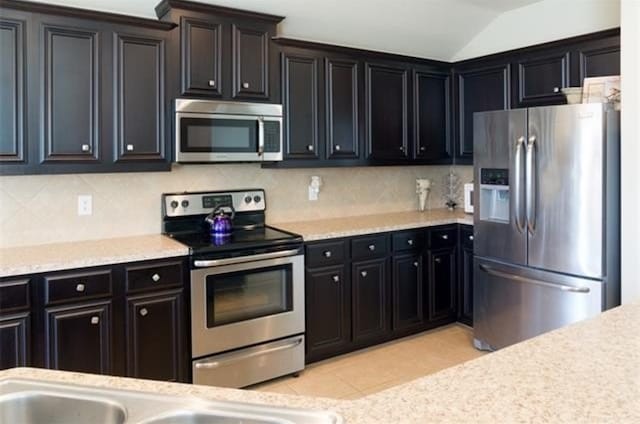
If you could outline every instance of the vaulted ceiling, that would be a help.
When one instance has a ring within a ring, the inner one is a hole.
[[[286,16],[278,29],[279,35],[288,37],[443,60],[450,60],[459,56],[459,52],[496,19],[517,9],[538,3],[544,0],[199,0],[201,2]],[[154,8],[160,0],[52,0],[46,2],[133,15],[155,18]],[[620,1],[616,0],[561,0],[577,2],[592,1]]]

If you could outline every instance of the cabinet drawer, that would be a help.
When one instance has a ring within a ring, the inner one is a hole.
[[[29,289],[30,279],[18,279],[16,280],[9,280],[0,282],[0,313],[4,313],[11,312],[23,309],[28,309],[30,305],[29,294]]]
[[[385,235],[367,236],[369,237],[358,238],[351,241],[351,253],[353,259],[363,259],[376,257],[386,255],[388,251],[388,238],[386,234]]]
[[[457,244],[457,231],[456,227],[447,227],[443,228],[432,229],[430,232],[430,248],[440,248],[449,247],[453,246]]]
[[[49,305],[64,302],[102,297],[109,297],[112,293],[112,282],[111,269],[92,272],[75,273],[47,276],[44,277],[45,285],[45,304]]]
[[[183,270],[181,262],[165,262],[163,263],[148,264],[141,266],[131,266],[126,268],[126,287],[127,293],[136,292],[183,285]]]
[[[336,241],[315,243],[306,247],[306,262],[308,267],[318,267],[341,263],[347,258],[346,244],[344,240]]]
[[[467,226],[461,226],[460,229],[460,241],[462,246],[465,247],[472,249],[473,247],[473,242],[474,238],[473,227]]]
[[[417,231],[413,230],[414,231],[404,231],[393,234],[392,239],[393,252],[403,251],[422,248],[424,245],[424,232],[421,230]]]

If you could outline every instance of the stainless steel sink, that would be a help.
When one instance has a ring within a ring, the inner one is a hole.
[[[24,379],[10,379],[0,380],[0,423],[41,424],[194,424],[342,424],[342,418],[337,414],[326,411],[318,411],[235,402],[211,401],[193,398],[158,395],[141,392],[97,388],[63,383],[48,383]]]

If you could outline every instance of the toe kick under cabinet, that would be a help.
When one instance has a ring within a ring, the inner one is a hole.
[[[188,267],[184,257],[60,271],[16,277],[8,277],[0,280],[0,369],[22,366],[29,366],[63,370],[180,382],[189,381],[188,326],[187,309],[188,293]]]
[[[460,267],[468,262],[459,262],[461,237],[467,237],[464,241],[465,255],[472,254],[472,226],[454,224],[343,238],[309,242],[306,246],[306,362],[309,363],[419,332],[460,320],[470,325],[469,287],[472,283],[468,270]],[[467,301],[463,307],[459,307],[458,301]]]

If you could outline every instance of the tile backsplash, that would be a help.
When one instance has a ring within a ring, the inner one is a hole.
[[[429,203],[432,208],[443,207],[442,191],[449,166],[371,167],[305,169],[263,169],[257,164],[236,165],[174,165],[172,172],[154,173],[88,174],[27,176],[0,176],[0,247],[5,247],[159,233],[160,229],[160,195],[165,192],[254,188],[265,188],[267,200],[267,221],[272,223],[412,210],[417,208],[415,178],[428,178],[432,180],[432,189]],[[77,195],[93,195],[93,214],[89,216],[77,216]],[[321,176],[323,183],[318,201],[308,201],[308,185],[312,175]],[[457,166],[453,168],[463,183],[471,181],[473,170],[468,166]],[[462,186],[459,193],[460,199],[463,194]]]

